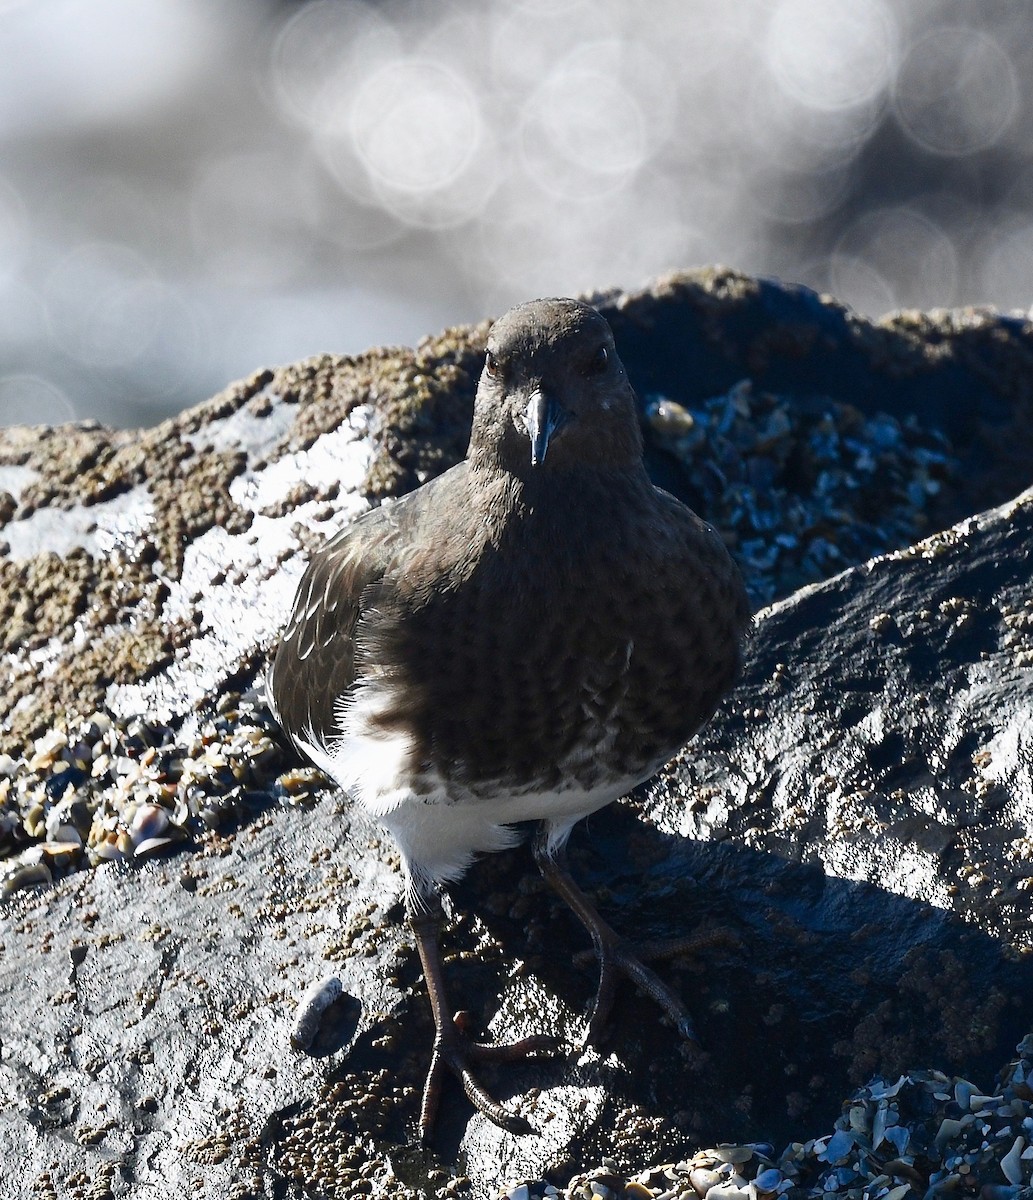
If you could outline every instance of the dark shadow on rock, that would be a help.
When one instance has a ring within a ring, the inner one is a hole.
[[[816,864],[788,862],[774,854],[664,835],[619,804],[597,815],[573,836],[573,872],[619,931],[633,941],[691,935],[702,927],[731,935],[714,949],[656,965],[684,996],[696,1023],[703,1053],[681,1042],[653,1004],[626,983],[618,1000],[607,1046],[619,1063],[608,1100],[613,1112],[651,1114],[654,1123],[637,1134],[645,1152],[670,1157],[719,1140],[769,1141],[780,1147],[828,1129],[846,1095],[878,1072],[894,1077],[918,1065],[988,1079],[1028,1026],[1033,962],[1012,955],[1000,941],[931,906],[899,896],[872,884],[831,878]],[[527,853],[517,851],[477,865],[456,897],[465,911],[476,911],[501,944],[504,962],[527,957],[531,970],[577,1012],[585,1012],[595,992],[596,966],[572,967],[572,959],[590,943],[574,917],[546,888],[527,888],[536,871]],[[614,1151],[614,1127],[604,1120],[571,1153],[581,1161]],[[533,896],[514,915],[494,909],[490,897],[501,889]],[[624,1121],[619,1137],[626,1138],[635,1121]]]

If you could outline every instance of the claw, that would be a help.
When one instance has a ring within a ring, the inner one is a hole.
[[[420,1135],[424,1144],[428,1141],[434,1124],[442,1086],[446,1072],[453,1074],[460,1082],[467,1097],[475,1108],[504,1130],[517,1136],[538,1132],[525,1118],[510,1111],[488,1094],[472,1072],[470,1063],[491,1063],[517,1061],[539,1053],[554,1054],[559,1046],[558,1039],[544,1035],[533,1036],[506,1044],[475,1042],[446,1030],[437,1037],[424,1089],[420,1119]]]

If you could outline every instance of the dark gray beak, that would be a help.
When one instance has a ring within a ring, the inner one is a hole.
[[[531,463],[535,468],[544,462],[551,437],[563,425],[569,420],[570,415],[556,400],[537,389],[531,396],[524,413],[524,417],[529,436],[531,448]]]

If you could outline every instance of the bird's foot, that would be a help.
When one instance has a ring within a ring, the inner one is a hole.
[[[556,1054],[560,1044],[557,1038],[546,1035],[531,1036],[511,1043],[486,1043],[473,1040],[464,1030],[469,1018],[461,1011],[450,1024],[438,1029],[423,1094],[420,1118],[420,1134],[423,1141],[428,1142],[434,1123],[445,1076],[449,1072],[459,1081],[467,1097],[477,1110],[502,1129],[514,1135],[533,1133],[534,1129],[526,1119],[514,1113],[490,1096],[474,1075],[472,1066],[484,1063],[515,1062],[537,1054],[547,1055]]]
[[[435,1026],[435,1042],[422,1100],[419,1127],[421,1140],[426,1144],[432,1130],[446,1073],[454,1074],[473,1106],[502,1129],[514,1134],[534,1132],[533,1127],[523,1118],[511,1112],[491,1097],[477,1079],[472,1068],[478,1064],[517,1061],[536,1054],[555,1054],[559,1046],[558,1038],[546,1035],[533,1036],[502,1044],[479,1042],[468,1035],[470,1016],[464,1010],[452,1015],[446,992],[438,935],[441,918],[440,905],[432,895],[425,907],[417,907],[410,897],[407,901],[410,921],[422,963]]]
[[[599,983],[589,1019],[587,1042],[594,1045],[600,1043],[612,1009],[620,976],[627,978],[661,1007],[683,1038],[699,1047],[699,1042],[688,1010],[676,992],[644,963],[648,960],[690,954],[717,944],[735,942],[734,936],[724,929],[701,930],[682,938],[649,941],[636,944],[634,949],[594,912],[594,923],[590,928],[593,938],[593,949],[576,954],[573,961],[578,965],[594,956],[598,959],[600,971]]]
[[[699,1045],[688,1010],[677,994],[653,971],[644,964],[644,959],[689,953],[721,941],[735,940],[727,930],[702,930],[685,938],[639,943],[634,948],[605,922],[593,904],[572,878],[567,864],[564,843],[551,845],[548,825],[542,824],[533,844],[535,859],[544,878],[577,916],[592,938],[593,950],[600,967],[600,979],[589,1020],[587,1043],[600,1043],[614,1001],[619,977],[624,976],[658,1004],[686,1040]]]

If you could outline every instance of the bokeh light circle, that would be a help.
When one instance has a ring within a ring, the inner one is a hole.
[[[456,180],[475,155],[484,132],[476,94],[454,71],[431,61],[402,59],[386,64],[368,78],[355,96],[350,114],[350,132],[359,155],[369,174],[390,191],[422,194],[443,190]]]
[[[1028,312],[1033,308],[1033,221],[1026,215],[1018,216],[1015,221],[995,230],[982,250],[979,272],[985,294],[994,296],[997,303],[1006,308],[1019,309]]]
[[[17,424],[59,424],[76,419],[75,408],[66,394],[56,385],[49,380],[37,375],[13,373],[0,378],[0,425]]]
[[[82,363],[101,366],[126,365],[144,357],[159,327],[164,299],[164,289],[155,272],[140,255],[127,247],[111,243],[89,243],[75,247],[62,258],[46,280],[44,294],[48,319],[54,331],[60,331],[65,352]]]
[[[894,96],[895,113],[906,134],[921,147],[938,155],[957,156],[973,154],[994,144],[1012,121],[1019,105],[1019,90],[1014,63],[997,40],[985,32],[967,28],[936,29],[918,40],[911,48],[900,69]]]
[[[887,88],[892,78],[896,57],[897,31],[891,12],[881,0],[780,0],[768,28],[765,46],[767,65],[781,89],[806,107],[821,109],[841,109],[869,103]]]
[[[316,130],[336,121],[343,99],[349,97],[363,69],[368,69],[370,63],[391,61],[402,54],[401,38],[388,18],[372,6],[359,0],[312,0],[299,6],[278,32],[271,49],[270,73],[276,100],[281,111],[291,119]]]
[[[834,293],[849,299],[854,306],[873,316],[891,309],[946,306],[952,302],[958,275],[958,254],[952,239],[945,230],[927,216],[911,206],[902,205],[869,210],[853,221],[840,238],[832,257],[830,272]]]

